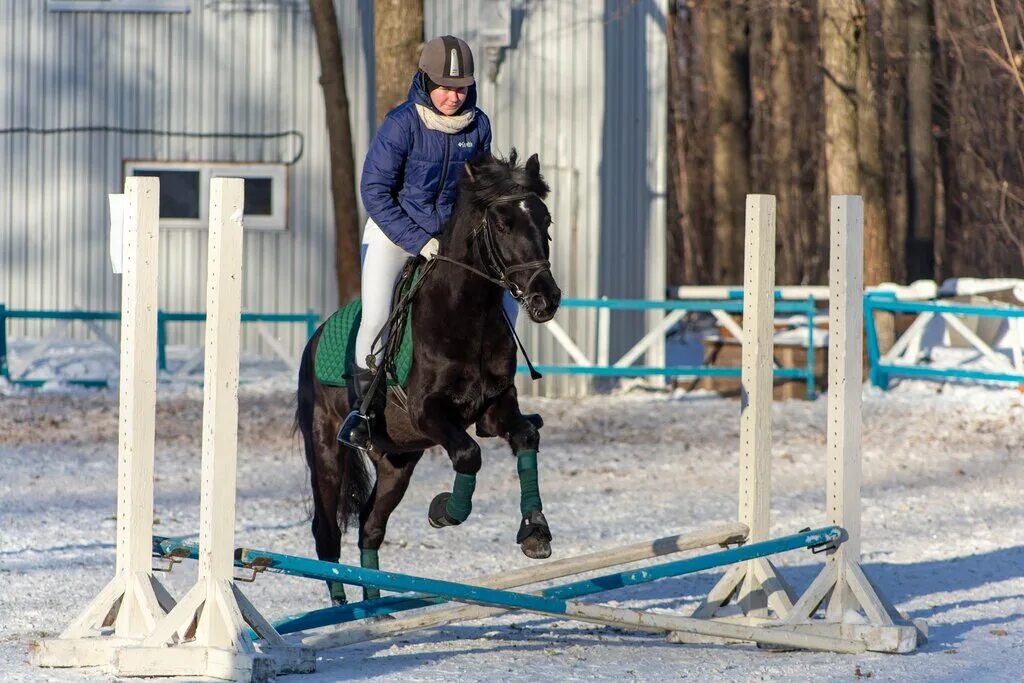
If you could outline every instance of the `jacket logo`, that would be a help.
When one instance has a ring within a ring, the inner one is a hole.
[[[454,47],[450,52],[450,70],[449,75],[453,77],[459,77],[459,72],[457,51]]]
[[[474,146],[474,143],[471,141],[461,141],[457,143],[457,146],[461,148],[470,148]]]

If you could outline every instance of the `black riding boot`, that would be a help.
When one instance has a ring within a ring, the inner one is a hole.
[[[349,388],[349,394],[351,410],[342,424],[337,437],[338,441],[353,448],[364,449],[368,447],[370,438],[369,427],[370,414],[363,415],[360,411],[364,398],[374,376],[373,372],[352,364],[352,381]]]

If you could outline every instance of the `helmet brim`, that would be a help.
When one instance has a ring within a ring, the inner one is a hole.
[[[456,77],[438,77],[428,74],[431,80],[438,85],[450,88],[459,88],[472,86],[475,82],[475,78],[472,76]]]

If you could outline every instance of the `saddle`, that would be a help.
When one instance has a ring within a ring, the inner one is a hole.
[[[355,356],[355,342],[361,319],[362,303],[359,298],[338,310],[324,323],[314,360],[314,369],[317,380],[322,384],[347,388],[352,383],[351,370]],[[418,260],[412,259],[404,269],[395,288],[383,356],[381,361],[386,369],[388,386],[406,387],[412,363],[413,345],[411,318],[412,312],[412,302],[406,303],[404,311],[396,315],[396,307],[406,298],[405,294],[420,277],[421,271],[417,268]]]

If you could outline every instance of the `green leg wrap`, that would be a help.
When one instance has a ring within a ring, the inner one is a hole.
[[[340,582],[328,582],[330,595],[333,603],[340,604],[347,604],[347,598],[344,586],[344,584]]]
[[[446,505],[446,511],[449,517],[461,523],[469,517],[472,507],[472,497],[475,489],[476,475],[464,474],[456,474],[451,496]]]
[[[542,503],[539,491],[538,479],[537,456],[537,450],[524,450],[517,453],[517,468],[519,476],[521,493],[520,510],[524,517],[531,512],[542,510]]]
[[[377,549],[361,549],[360,554],[360,563],[362,568],[379,569],[379,558]],[[375,587],[363,586],[363,596],[364,600],[372,600],[380,597],[380,590]]]

